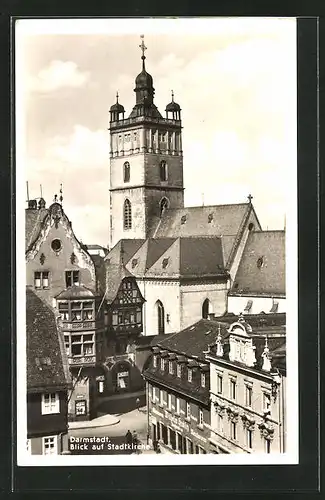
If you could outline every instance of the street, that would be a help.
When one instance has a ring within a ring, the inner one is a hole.
[[[143,445],[147,444],[147,415],[144,407],[139,410],[133,410],[129,412],[117,415],[121,422],[114,425],[109,425],[100,427],[77,429],[71,429],[68,434],[69,440],[69,447],[72,454],[129,454],[137,450],[127,449],[125,447],[126,440],[125,437],[128,430],[132,432],[136,431],[138,439]],[[87,438],[92,438],[90,443]]]

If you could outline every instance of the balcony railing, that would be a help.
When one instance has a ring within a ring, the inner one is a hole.
[[[134,363],[135,359],[135,355],[132,353],[128,353],[124,354],[117,354],[113,356],[106,357],[105,362],[110,363],[114,363],[118,361],[129,361],[133,363]]]
[[[138,116],[140,117],[128,118],[123,120],[115,121],[110,122],[110,128],[120,127],[122,126],[126,126],[143,122],[167,125],[174,125],[178,126],[182,125],[180,120],[176,120],[163,118],[159,118],[144,116]]]
[[[89,330],[99,329],[104,327],[104,322],[102,321],[81,321],[75,322],[67,321],[63,321],[63,329],[66,330]]]

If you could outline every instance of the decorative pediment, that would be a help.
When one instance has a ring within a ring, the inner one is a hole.
[[[231,407],[227,407],[226,412],[227,410],[228,419],[232,422],[238,422],[239,416],[239,411]]]
[[[244,427],[249,430],[253,430],[255,426],[255,419],[245,414],[244,413],[241,417],[243,424]]]
[[[264,439],[272,440],[274,437],[274,427],[269,423],[265,421],[261,422],[263,423],[258,424],[258,427],[260,431],[261,435]]]

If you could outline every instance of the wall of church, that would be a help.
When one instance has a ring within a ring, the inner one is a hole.
[[[249,312],[249,314],[258,314],[263,311],[266,313],[270,312],[273,304],[273,299],[271,296],[267,297],[247,296],[228,296],[228,304],[227,311],[235,314],[244,313],[244,310],[249,300],[252,300],[252,307]],[[274,298],[278,303],[278,308],[276,312],[281,313],[286,311],[286,298]]]
[[[96,283],[95,280],[95,269],[90,257],[84,252],[80,248],[74,240],[67,232],[66,228],[60,223],[56,229],[54,224],[49,231],[34,257],[26,260],[26,284],[35,290],[34,272],[49,272],[48,286],[37,288],[38,294],[44,298],[53,307],[53,298],[66,288],[65,271],[79,271],[80,284],[95,290]],[[52,249],[52,241],[58,239],[61,243],[61,249],[57,252]],[[76,261],[72,265],[71,260],[72,253],[76,256]],[[41,256],[44,256],[43,265]]]
[[[148,153],[144,155],[145,175],[145,183],[150,184],[166,186],[183,187],[183,160],[182,156],[178,156],[163,154],[154,154]],[[167,164],[167,181],[160,181],[160,162],[164,160]]]
[[[167,186],[165,190],[147,189],[145,194],[146,214],[147,228],[151,227],[150,222],[152,221],[156,229],[159,220],[156,219],[159,218],[161,214],[161,208],[160,204],[163,198],[168,198],[169,208],[173,209],[180,208],[184,207],[184,195],[183,191],[176,191],[168,190]]]
[[[227,288],[226,283],[201,283],[186,285],[182,284],[180,288],[180,329],[183,329],[202,319],[202,307],[203,303],[207,298],[210,302],[211,311],[217,316],[225,314],[227,303]]]
[[[143,185],[145,181],[144,166],[144,155],[141,153],[137,154],[125,155],[124,156],[118,157],[111,159],[110,168],[110,188],[121,187],[125,187],[137,185]],[[124,182],[124,171],[123,166],[126,161],[130,164],[130,182]]]
[[[172,333],[180,330],[180,295],[179,284],[177,281],[157,280],[158,281],[137,280],[138,285],[142,294],[146,301],[143,306],[143,318],[144,326],[143,335],[154,335],[158,334],[158,320],[157,301],[161,302],[164,308],[165,324],[165,333]]]

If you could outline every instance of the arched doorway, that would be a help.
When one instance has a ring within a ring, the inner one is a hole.
[[[165,314],[164,307],[161,301],[159,299],[156,303],[157,318],[157,322],[158,334],[164,334],[165,332]]]
[[[204,319],[208,319],[209,314],[213,311],[212,310],[211,304],[208,298],[206,299],[205,299],[202,305],[202,318]]]

